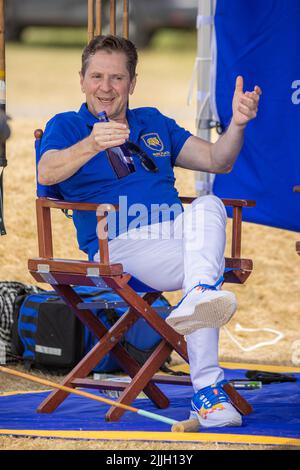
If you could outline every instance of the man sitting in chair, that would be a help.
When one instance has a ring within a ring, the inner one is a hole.
[[[192,170],[216,173],[225,173],[230,171],[242,146],[245,127],[249,121],[256,117],[261,90],[257,85],[252,92],[243,92],[243,77],[237,77],[232,106],[234,114],[227,130],[214,145],[195,136],[152,107],[128,109],[128,97],[135,91],[137,54],[134,44],[126,39],[109,35],[95,37],[83,50],[80,82],[86,101],[77,112],[67,112],[56,115],[48,122],[41,143],[41,158],[38,168],[38,183],[45,185],[57,185],[63,198],[69,201],[120,204],[119,212],[108,215],[110,263],[122,263],[124,270],[155,290],[164,291],[184,290],[184,297],[166,320],[177,332],[186,336],[192,382],[195,393],[192,399],[191,416],[197,415],[202,427],[241,425],[241,416],[231,404],[222,387],[224,374],[218,363],[218,347],[219,327],[228,322],[236,310],[236,299],[233,293],[220,289],[223,280],[226,227],[226,211],[221,200],[212,195],[199,197],[184,210],[174,185],[174,166]],[[90,260],[99,260],[96,213],[80,211],[73,214],[80,249],[87,253]],[[107,157],[105,150],[128,142],[136,171],[118,180]],[[105,111],[110,121],[100,123],[99,114]]]

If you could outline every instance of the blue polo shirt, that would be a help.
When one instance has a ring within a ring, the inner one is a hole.
[[[130,130],[130,140],[140,146],[155,162],[160,171],[153,173],[145,170],[142,165],[138,156],[133,155],[136,172],[121,179],[117,178],[110,164],[105,152],[98,153],[69,178],[55,186],[63,200],[78,202],[111,203],[120,205],[120,214],[110,214],[108,219],[109,231],[109,240],[133,228],[175,218],[183,210],[177,191],[174,186],[175,180],[173,168],[177,157],[185,142],[192,134],[181,127],[173,120],[163,115],[155,108],[143,107],[126,111]],[[58,114],[48,122],[41,142],[40,155],[51,149],[61,150],[69,147],[84,139],[91,133],[93,126],[98,120],[88,109],[84,102],[78,112],[69,112]],[[98,250],[98,241],[96,232],[97,220],[94,212],[74,211],[73,219],[77,232],[79,248],[88,254],[90,261]]]

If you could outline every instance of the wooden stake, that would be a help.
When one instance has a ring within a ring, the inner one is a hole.
[[[94,0],[88,0],[88,41],[89,42],[93,39],[94,35]]]
[[[127,39],[129,38],[129,23],[128,4],[128,0],[123,0],[123,37]]]
[[[96,19],[96,35],[101,35],[102,33],[102,0],[96,0],[96,9],[95,13]]]
[[[116,0],[110,0],[110,34],[115,35],[116,35]]]
[[[6,93],[5,70],[5,0],[0,0],[0,109],[5,115],[6,109]],[[6,231],[3,218],[3,169],[0,174],[0,235],[6,235]],[[0,147],[0,168],[3,168],[7,166],[6,153],[6,143],[1,138]]]

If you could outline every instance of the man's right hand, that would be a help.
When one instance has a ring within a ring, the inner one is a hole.
[[[104,122],[95,123],[91,134],[90,135],[91,143],[95,149],[96,153],[106,150],[107,148],[119,146],[125,143],[125,142],[129,137],[130,132],[126,124],[124,124],[114,121],[111,121],[102,123]]]
[[[47,185],[53,185],[65,180],[70,177],[92,158],[101,151],[105,150],[108,148],[118,146],[124,144],[129,135],[129,130],[126,124],[113,121],[101,123],[96,123],[90,135],[81,141],[68,148],[60,150],[49,150],[42,156],[38,166],[38,180],[40,184]]]

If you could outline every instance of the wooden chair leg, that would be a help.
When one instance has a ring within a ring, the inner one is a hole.
[[[94,347],[64,379],[62,385],[73,387],[77,378],[85,378],[97,364],[107,353],[111,351],[118,361],[125,372],[134,377],[140,369],[140,365],[136,362],[118,342],[124,334],[135,322],[139,318],[136,312],[130,309],[126,314],[121,317],[109,331],[89,310],[78,310],[76,307],[81,299],[70,286],[53,286],[58,293],[72,309],[77,316],[83,321],[83,317],[86,324],[95,335],[102,341],[94,346]],[[56,409],[67,397],[69,394],[60,390],[54,390],[40,405],[37,411],[41,413],[50,413]],[[152,382],[145,387],[145,392],[150,399],[159,407],[164,407],[166,403],[167,399],[158,387]],[[149,300],[154,301],[158,294],[149,296]]]
[[[101,341],[96,344],[74,368],[70,372],[62,381],[62,385],[72,387],[74,379],[79,378],[85,378],[98,363],[115,345],[110,340],[111,333],[107,329],[107,333],[102,336]],[[50,413],[56,409],[69,394],[66,392],[59,390],[55,390],[38,406],[38,412],[45,413]],[[103,325],[103,332],[105,327]]]
[[[117,359],[124,371],[133,377],[138,373],[140,366],[127,352],[118,342],[124,334],[138,318],[136,312],[130,310],[108,331],[104,325],[88,310],[79,310],[75,307],[81,299],[69,286],[63,286],[62,290],[57,286],[55,286],[57,292],[61,295],[77,316],[84,314],[84,318],[90,327],[91,331],[98,336],[101,342],[96,344],[93,348],[65,378],[61,384],[74,387],[73,381],[77,378],[85,378],[103,357],[110,351]],[[56,409],[64,400],[69,394],[60,390],[54,390],[40,405],[37,411],[41,413],[50,413]],[[145,392],[152,401],[158,406],[163,406],[166,401],[166,397],[154,383],[149,383],[145,389]],[[68,297],[64,296],[68,293]]]
[[[62,381],[62,385],[73,387],[78,386],[76,383],[76,378],[85,379],[90,372],[104,355],[108,352],[108,346],[102,342],[96,344],[94,347]],[[51,413],[66,399],[69,394],[66,392],[59,390],[54,390],[38,407],[37,411],[41,413]],[[123,362],[123,367],[130,371],[130,376],[133,377],[137,374],[140,369],[140,365],[132,358],[127,353],[119,344],[115,346],[109,346],[113,347],[112,352],[118,349],[117,355],[121,356],[126,362],[126,366]],[[146,394],[153,402],[158,407],[164,407],[167,399],[158,387],[151,381],[145,388],[144,390]],[[88,386],[88,380],[86,385],[82,380],[79,386]]]
[[[160,334],[165,341],[169,343],[176,352],[188,363],[188,359],[186,342],[183,336],[179,334],[162,319],[151,305],[142,298],[129,286],[125,285],[124,287],[115,289],[119,296],[125,300],[139,315],[140,317],[144,318],[151,327]]]
[[[129,384],[124,390],[117,401],[124,404],[131,404],[139,394],[150,382],[153,376],[159,369],[169,356],[173,348],[164,341],[161,342]],[[125,411],[121,408],[111,407],[106,415],[106,421],[118,421]],[[162,409],[169,406],[169,400],[166,398],[165,400],[161,400],[157,406]]]

